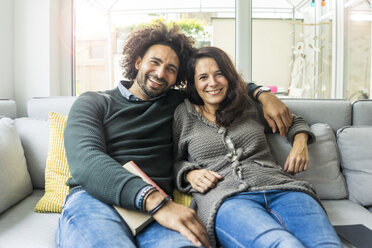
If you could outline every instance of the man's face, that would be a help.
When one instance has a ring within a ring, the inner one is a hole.
[[[143,100],[148,100],[155,97],[160,95],[170,89],[176,82],[178,72],[179,68],[179,60],[177,55],[171,47],[165,45],[157,44],[150,47],[142,58],[139,57],[136,62],[135,66],[138,71],[138,73],[134,81],[133,90],[135,91],[134,95],[141,98]]]

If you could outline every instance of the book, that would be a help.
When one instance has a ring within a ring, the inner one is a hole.
[[[149,224],[153,221],[153,217],[147,213],[141,212],[137,210],[126,209],[118,206],[114,206],[115,209],[127,224],[129,227],[133,235],[135,236]],[[138,167],[133,161],[129,161],[129,162],[123,165],[123,168],[136,175],[142,178],[142,180],[156,187],[156,188],[163,196],[167,195],[159,186]]]
[[[357,224],[353,225],[338,225],[334,226],[335,229],[337,233],[343,240],[347,242],[349,246],[353,247],[362,248],[368,248],[372,247],[372,230],[361,224]]]

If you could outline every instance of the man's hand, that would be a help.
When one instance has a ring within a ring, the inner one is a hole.
[[[208,240],[207,233],[206,229],[203,224],[198,217],[195,211],[180,204],[178,204],[170,200],[159,210],[153,215],[154,219],[160,224],[167,228],[171,229],[178,232],[189,240],[195,245],[198,246],[211,247]],[[145,207],[147,211],[149,211],[162,201],[163,197],[157,190],[149,195],[145,203]]]
[[[291,174],[295,174],[299,172],[307,170],[309,161],[309,156],[307,143],[308,139],[308,134],[304,133],[298,133],[295,137],[294,139],[293,146],[286,160],[284,167],[284,171],[289,173]]]
[[[293,116],[289,109],[280,99],[270,92],[264,92],[259,95],[258,99],[262,104],[263,111],[264,113],[264,117],[275,134],[279,128],[280,135],[283,137],[287,134],[289,128],[292,124]],[[257,92],[257,89],[254,93],[254,96]]]
[[[215,187],[219,180],[223,177],[216,172],[204,169],[198,169],[200,170],[195,169],[197,170],[192,170],[187,173],[186,178],[186,179],[191,185],[194,189],[201,193],[205,193],[206,192],[210,189]]]

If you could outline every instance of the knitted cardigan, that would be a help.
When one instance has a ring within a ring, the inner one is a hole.
[[[250,107],[227,128],[217,126],[206,119],[196,111],[193,105],[187,99],[179,105],[174,114],[173,129],[176,187],[182,192],[191,193],[193,197],[191,207],[196,210],[198,215],[206,227],[211,245],[216,248],[215,227],[215,219],[218,209],[225,199],[240,192],[271,190],[287,190],[304,192],[310,195],[320,203],[312,186],[307,182],[298,180],[283,171],[281,166],[277,165],[270,151],[264,131],[265,127],[262,116],[262,110],[251,101]],[[194,169],[206,169],[217,172],[224,178],[217,183],[216,187],[203,194],[196,191],[189,184],[184,181],[184,173]],[[302,117],[294,116],[293,123],[289,130],[287,137],[291,144],[297,133],[304,132],[309,134],[309,143],[315,142],[315,137]],[[234,154],[228,148],[226,142],[226,136],[232,140],[235,149]],[[231,161],[232,156],[236,157],[235,161]]]

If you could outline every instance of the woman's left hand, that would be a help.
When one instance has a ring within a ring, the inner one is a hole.
[[[295,137],[294,139],[293,146],[288,156],[284,165],[284,171],[290,173],[290,174],[294,174],[307,170],[309,162],[309,156],[307,143],[308,139],[308,134],[304,133],[298,133]]]

